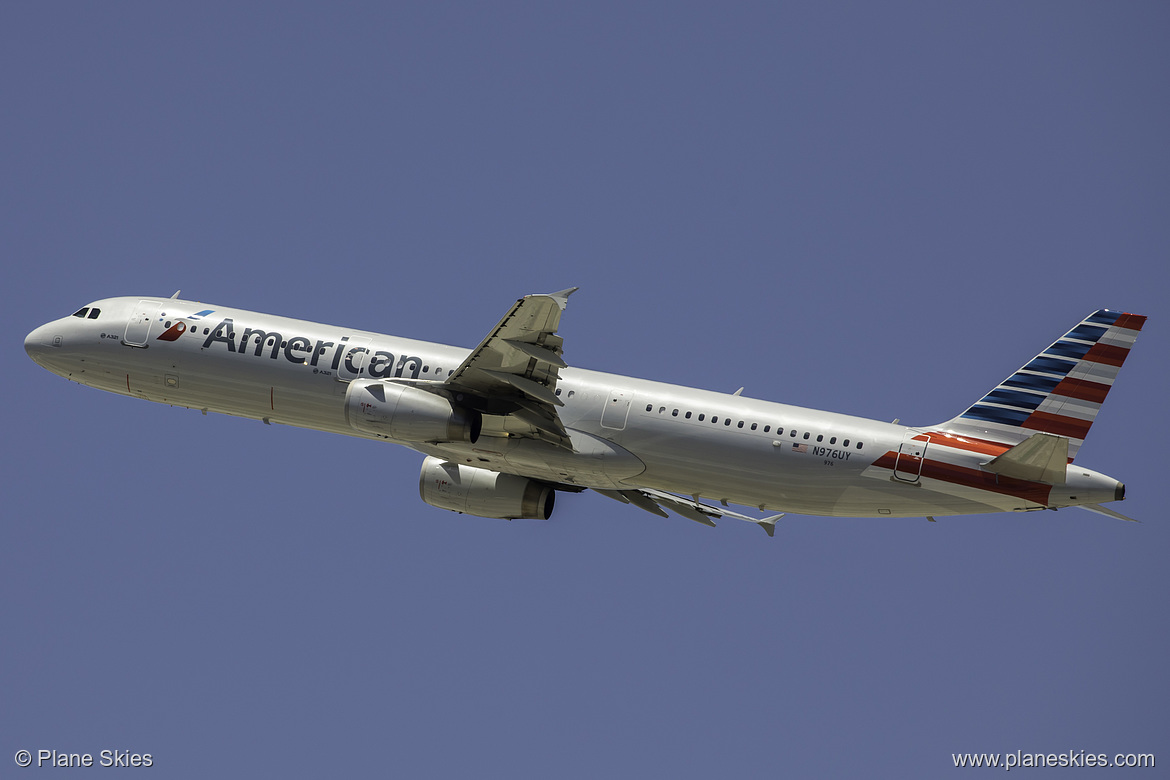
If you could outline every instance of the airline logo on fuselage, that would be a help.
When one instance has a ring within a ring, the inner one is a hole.
[[[167,330],[156,338],[157,340],[164,341],[175,341],[185,333],[188,327],[185,321],[181,320],[169,326]],[[206,309],[191,315],[185,318],[194,321],[199,321],[204,317],[214,312],[214,310]]]
[[[175,341],[187,331],[187,326],[184,321],[177,322],[157,337],[157,340],[164,341]]]
[[[418,378],[423,366],[421,357],[406,355],[396,356],[387,350],[373,350],[363,345],[349,345],[349,336],[341,336],[337,342],[294,336],[286,339],[282,333],[247,327],[237,334],[233,318],[224,318],[207,336],[202,345],[203,349],[209,349],[218,344],[223,344],[228,352],[277,360],[282,356],[289,363],[313,366],[318,372],[337,372],[343,363],[346,371],[354,375],[363,373],[373,378],[401,377],[406,373],[411,378]],[[180,320],[157,338],[163,341],[176,341],[187,329],[187,325]]]

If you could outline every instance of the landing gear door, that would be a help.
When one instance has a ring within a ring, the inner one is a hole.
[[[141,300],[136,306],[128,322],[123,341],[125,345],[136,347],[146,347],[152,323],[156,318],[162,303],[158,301]]]
[[[929,436],[922,432],[914,430],[907,430],[901,443],[894,468],[894,476],[897,480],[914,483],[919,481],[929,442]]]

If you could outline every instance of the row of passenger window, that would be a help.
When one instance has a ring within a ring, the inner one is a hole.
[[[736,421],[736,427],[742,429],[747,426],[748,430],[755,431],[760,429],[759,423],[753,422],[749,424],[742,420]],[[785,432],[785,428],[776,425],[774,436],[782,436]],[[725,426],[731,426],[733,421],[732,417],[723,417],[722,421]],[[798,437],[799,433],[796,429],[789,429],[788,434],[792,439]],[[717,415],[711,415],[710,420],[711,424],[718,424],[721,418]],[[766,424],[762,426],[762,433],[771,433],[772,425]],[[810,440],[812,436],[811,432],[806,431],[800,436],[804,440]],[[827,443],[831,445],[837,444],[837,436],[830,436]],[[824,434],[816,434],[815,442],[824,442],[825,438]],[[705,413],[699,413],[695,419],[701,422],[705,421],[706,417]],[[842,439],[841,447],[850,447],[850,439]],[[672,417],[678,417],[681,410],[676,408],[671,411]],[[692,419],[692,411],[686,411],[683,415],[684,419]],[[646,404],[646,412],[653,412],[654,408],[653,404]],[[859,450],[863,449],[863,442],[857,441],[854,446]],[[666,406],[658,408],[658,414],[666,413]]]

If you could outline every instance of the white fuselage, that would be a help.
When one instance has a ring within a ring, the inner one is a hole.
[[[561,370],[557,390],[560,418],[572,436],[575,451],[536,440],[509,436],[485,419],[484,433],[475,444],[396,442],[446,460],[569,486],[614,490],[648,488],[777,511],[840,516],[925,516],[1050,508],[1115,500],[1119,482],[1078,466],[1069,466],[1067,484],[1051,486],[1003,480],[979,468],[997,454],[993,445],[929,428],[920,429],[737,396],[570,367]],[[467,357],[466,349],[183,300],[124,297],[97,301],[88,308],[101,310],[97,318],[64,317],[34,330],[26,340],[26,350],[42,366],[80,384],[161,403],[366,438],[348,423],[345,406],[346,388],[355,377],[440,382]],[[184,313],[184,329],[176,333],[168,311]],[[212,312],[194,320],[189,313],[203,309]]]

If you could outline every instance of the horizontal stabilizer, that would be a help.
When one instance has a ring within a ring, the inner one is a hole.
[[[1107,508],[1099,504],[1080,504],[1079,507],[1083,509],[1117,519],[1133,522],[1141,522],[1131,518],[1113,510]]]
[[[1069,438],[1044,433],[1036,433],[984,465],[985,470],[1008,477],[1054,485],[1064,484],[1066,476],[1069,448]]]

